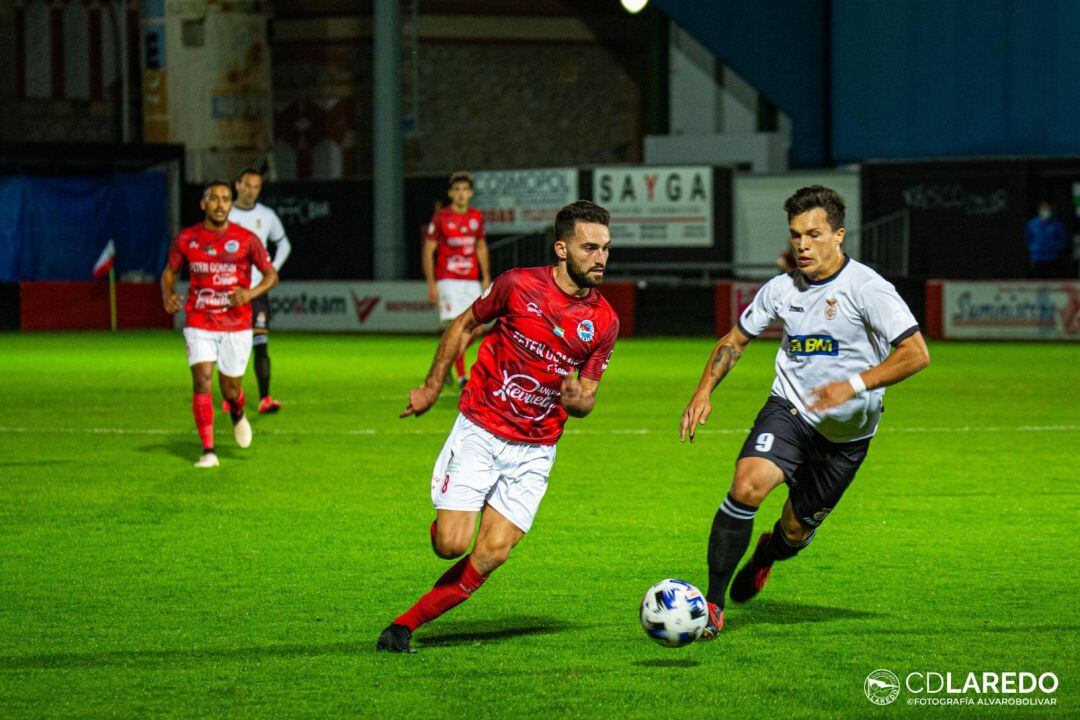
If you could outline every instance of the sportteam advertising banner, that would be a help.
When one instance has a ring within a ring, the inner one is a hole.
[[[578,171],[574,168],[554,168],[548,169],[474,172],[474,195],[470,204],[483,212],[486,233],[490,235],[529,233],[540,231],[554,224],[556,214],[564,206],[578,199]]]
[[[1035,340],[1080,341],[1080,281],[1066,280],[1048,281],[929,281],[927,289],[927,314],[936,313],[940,319],[940,326],[944,339],[996,340]]]
[[[593,200],[611,212],[610,229],[612,240],[617,247],[705,247],[713,245],[714,235],[712,167],[707,166],[651,166],[647,167],[597,167],[593,173]]]
[[[271,310],[271,330],[411,333],[437,333],[441,330],[436,306],[428,301],[426,283],[419,281],[380,282],[284,281],[270,292]],[[176,327],[183,327],[184,315],[183,311],[176,314]],[[178,283],[178,291],[186,297],[186,287]]]

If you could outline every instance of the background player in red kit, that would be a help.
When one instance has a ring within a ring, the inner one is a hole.
[[[585,200],[564,207],[556,217],[555,266],[511,270],[499,276],[488,291],[455,319],[443,335],[435,359],[423,385],[412,390],[403,417],[422,414],[433,405],[441,392],[443,376],[479,326],[499,320],[481,345],[472,376],[459,401],[459,415],[436,462],[432,477],[432,501],[438,513],[430,531],[434,552],[444,559],[457,558],[468,550],[480,516],[480,526],[472,551],[441,576],[433,588],[382,632],[376,648],[409,653],[412,632],[467,599],[505,559],[530,528],[543,495],[567,416],[584,417],[592,410],[598,385],[612,352],[619,328],[618,318],[596,288],[602,283],[610,247],[609,212]]]
[[[455,172],[449,179],[448,195],[451,201],[450,206],[437,210],[431,219],[422,253],[423,271],[428,284],[428,301],[438,304],[440,321],[448,324],[467,309],[491,283],[488,250],[485,238],[482,212],[468,206],[473,193],[473,180],[468,172]],[[454,362],[460,385],[464,387],[466,380],[464,354],[467,342]],[[472,339],[483,333],[483,326],[475,328]]]
[[[239,225],[227,222],[232,203],[232,188],[226,181],[215,181],[206,186],[200,206],[205,212],[205,221],[181,231],[171,246],[161,280],[164,307],[168,313],[176,313],[184,301],[174,288],[180,271],[186,264],[190,277],[189,293],[184,307],[186,315],[184,334],[193,382],[193,411],[204,454],[194,465],[201,468],[218,466],[219,462],[214,448],[213,429],[212,379],[214,362],[218,365],[219,384],[233,422],[235,439],[241,448],[249,447],[252,439],[251,427],[244,413],[243,377],[251,351],[252,337],[251,300],[264,294],[277,284],[278,276],[260,239]],[[254,287],[249,289],[252,265],[263,273],[263,279]]]

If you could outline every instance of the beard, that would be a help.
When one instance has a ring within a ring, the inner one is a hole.
[[[590,265],[588,270],[581,270],[571,258],[566,259],[566,266],[567,272],[572,281],[579,287],[584,288],[588,288],[599,287],[603,281],[603,276],[596,277],[588,275],[588,271],[595,267]]]

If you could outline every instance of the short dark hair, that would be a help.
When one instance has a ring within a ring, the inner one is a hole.
[[[205,199],[209,196],[210,188],[217,186],[223,186],[227,188],[230,196],[230,200],[232,200],[234,195],[233,190],[233,186],[228,181],[217,179],[219,180],[213,180],[207,183],[204,187],[202,198]]]
[[[593,223],[608,226],[610,221],[610,213],[604,208],[586,200],[579,200],[562,208],[557,214],[555,222],[555,239],[564,241],[574,236],[576,222]]]
[[[456,183],[463,182],[467,183],[471,189],[474,187],[472,175],[466,171],[456,171],[449,177],[448,188],[452,188]]]
[[[843,199],[836,191],[821,185],[812,185],[798,189],[784,204],[784,209],[787,213],[789,222],[796,216],[816,208],[821,208],[826,212],[827,220],[834,231],[845,227],[845,204]]]

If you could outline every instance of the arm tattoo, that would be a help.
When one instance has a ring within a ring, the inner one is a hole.
[[[738,360],[741,354],[733,345],[726,344],[720,347],[712,361],[710,367],[710,374],[713,380],[713,387],[715,387],[728,373]]]

